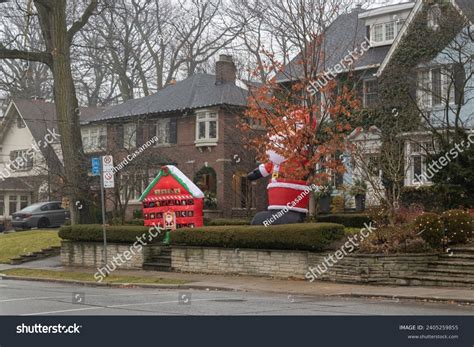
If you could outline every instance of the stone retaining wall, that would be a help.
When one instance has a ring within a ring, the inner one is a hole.
[[[322,256],[316,253],[297,251],[272,250],[236,249],[172,246],[172,267],[173,271],[191,272],[215,274],[229,274],[252,275],[289,278],[287,277],[304,278],[304,274],[308,271],[308,265]]]
[[[401,283],[399,277],[414,274],[418,269],[427,267],[428,262],[439,259],[437,255],[416,254],[408,255],[348,255],[332,266],[328,266],[324,259],[328,254],[299,251],[269,250],[212,248],[196,247],[182,247],[174,246],[172,252],[172,270],[177,271],[216,274],[231,274],[264,276],[286,278],[290,277],[304,279],[311,266],[318,279],[340,282],[360,283],[396,284]]]
[[[340,260],[320,277],[325,280],[336,282],[378,284],[388,284],[399,285],[407,283],[402,278],[405,276],[412,276],[420,269],[427,268],[429,262],[438,260],[438,254],[412,254],[386,255],[354,254],[347,256]],[[320,263],[312,265],[313,272],[317,275],[325,270],[325,266]]]
[[[177,246],[173,246],[171,254],[171,266],[174,271],[195,273],[251,275],[268,277],[305,279],[310,267],[318,279],[339,282],[385,284],[404,284],[403,276],[412,276],[418,269],[426,268],[428,263],[439,259],[437,254],[385,255],[370,255],[352,254],[338,260],[333,256],[337,263],[332,266],[326,265],[332,261],[323,261],[329,253],[316,253],[304,251],[236,249]],[[63,241],[61,251],[61,263],[66,266],[102,267],[102,254],[103,244],[95,242],[90,243]],[[130,259],[119,268],[126,269],[142,269],[144,263],[148,262],[161,252],[161,245],[148,245],[134,255],[129,255]],[[108,247],[108,264],[119,255],[124,259],[130,249],[130,245],[110,243]]]
[[[65,266],[77,266],[98,268],[103,266],[103,243],[95,242],[82,242],[62,241],[61,248],[61,263]],[[107,246],[107,258],[109,266],[118,265],[123,269],[142,269],[143,265],[147,260],[152,258],[159,253],[162,246],[158,245],[152,245],[146,246],[141,249],[132,248],[135,254],[132,254],[130,245],[126,244],[109,243]]]

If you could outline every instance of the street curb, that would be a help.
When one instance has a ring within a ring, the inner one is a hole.
[[[0,279],[9,280],[17,280],[30,281],[45,282],[65,284],[73,284],[85,286],[90,287],[100,287],[123,288],[132,288],[130,287],[139,288],[166,289],[181,289],[185,290],[187,289],[221,291],[233,291],[233,289],[228,288],[224,287],[206,286],[179,284],[174,285],[170,284],[159,284],[137,283],[101,283],[90,281],[67,280],[30,277],[15,276],[3,275],[0,272]]]
[[[396,300],[407,300],[418,301],[441,302],[446,303],[469,304],[474,304],[474,299],[464,299],[450,298],[440,297],[418,296],[397,295],[381,294],[375,294],[347,293],[348,294],[342,293],[341,294],[329,295],[325,296],[332,297],[342,297],[365,298],[380,298]]]
[[[73,284],[90,287],[130,288],[165,289],[199,290],[212,291],[250,291],[254,292],[281,293],[287,294],[287,292],[278,292],[266,290],[250,289],[240,289],[225,287],[179,284],[173,285],[167,284],[163,284],[129,283],[131,284],[119,283],[101,283],[90,281],[64,280],[58,279],[50,279],[31,277],[27,277],[3,275],[0,272],[0,278],[7,280],[15,280],[30,281],[45,282],[65,284]],[[424,301],[446,303],[467,304],[471,305],[474,304],[474,299],[463,299],[439,297],[419,296],[397,295],[382,294],[376,293],[371,294],[353,293],[343,293],[318,295],[293,293],[293,295],[310,296],[336,297],[349,298],[379,298],[396,300],[415,301]]]

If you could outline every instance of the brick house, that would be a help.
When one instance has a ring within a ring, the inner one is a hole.
[[[133,211],[141,209],[138,198],[164,164],[175,164],[204,191],[218,199],[213,211],[208,211],[208,216],[236,217],[251,214],[258,210],[265,209],[266,196],[256,192],[264,192],[264,183],[252,184],[246,180],[247,173],[256,167],[255,155],[244,149],[245,136],[238,127],[247,104],[248,87],[236,79],[236,69],[231,56],[221,55],[216,64],[216,75],[200,73],[181,81],[172,83],[153,95],[129,101],[109,108],[84,123],[82,127],[82,134],[85,151],[92,156],[103,153],[113,154],[116,167],[124,159],[129,158],[129,164],[121,166],[115,176],[117,184],[114,192],[108,191],[108,211],[117,211],[127,205],[124,211],[129,219]],[[133,158],[137,149],[156,136],[156,141]]]

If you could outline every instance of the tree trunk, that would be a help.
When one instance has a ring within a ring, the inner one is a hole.
[[[90,192],[90,181],[87,173],[85,156],[83,150],[79,116],[80,112],[71,70],[70,51],[70,43],[67,30],[65,0],[57,0],[50,10],[50,30],[52,49],[52,69],[54,81],[55,105],[58,125],[61,136],[61,143],[66,181],[65,186],[65,193],[70,202],[72,224],[87,223],[91,221],[92,198]]]

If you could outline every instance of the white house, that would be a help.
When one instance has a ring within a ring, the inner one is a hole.
[[[10,101],[0,124],[0,221],[9,220],[12,214],[33,202],[61,198],[61,192],[57,184],[62,164],[62,157],[60,143],[60,137],[56,119],[55,107],[53,103],[37,100],[14,99]],[[102,111],[97,108],[81,108],[81,119],[87,119]]]

